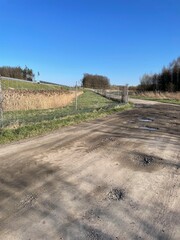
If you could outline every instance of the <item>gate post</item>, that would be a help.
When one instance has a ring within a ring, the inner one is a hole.
[[[123,87],[122,98],[122,102],[124,103],[128,103],[128,83],[127,85]]]

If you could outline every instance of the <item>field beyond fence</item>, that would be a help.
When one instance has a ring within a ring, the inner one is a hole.
[[[142,92],[133,92],[130,97],[135,98],[143,99],[148,100],[153,100],[161,102],[168,103],[180,104],[180,92],[165,92],[155,91],[157,92],[149,91],[144,91]]]
[[[71,103],[74,99],[75,97],[75,93],[74,91],[52,90],[39,90],[35,91],[31,90],[5,90],[3,93],[3,108],[4,112],[9,111],[30,110],[39,109],[47,109],[58,108],[66,106]],[[81,91],[77,92],[78,97],[83,92]]]

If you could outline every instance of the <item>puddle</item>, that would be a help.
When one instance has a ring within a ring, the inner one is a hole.
[[[152,131],[156,131],[160,128],[155,128],[147,126],[143,126],[145,127],[139,127],[140,129]]]
[[[139,118],[138,120],[142,122],[151,122],[155,119],[149,118]]]
[[[125,196],[125,190],[123,190],[125,189],[115,188],[111,190],[107,195],[108,195],[108,199],[112,200],[117,201],[123,200]]]

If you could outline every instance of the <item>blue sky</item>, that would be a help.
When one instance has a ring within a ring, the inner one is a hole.
[[[36,75],[39,70],[41,79],[68,85],[73,85],[82,78],[84,73],[99,74],[109,77],[111,84],[122,85],[122,84],[137,85],[139,82],[139,77],[146,73],[151,73],[160,72],[163,66],[167,66],[172,60],[180,56],[180,0],[0,0],[0,66],[19,66],[23,67],[26,65],[33,70]]]

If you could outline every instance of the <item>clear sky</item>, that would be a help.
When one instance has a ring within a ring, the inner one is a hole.
[[[32,68],[35,73],[40,72],[40,79],[67,85],[74,85],[76,81],[80,81],[85,73],[105,75],[110,79],[111,84],[122,85],[122,84],[137,85],[139,82],[139,77],[146,73],[151,73],[160,72],[163,66],[167,66],[172,60],[180,56],[180,0],[0,0],[0,66],[19,66]]]

